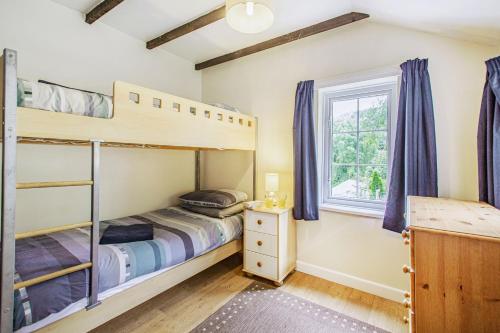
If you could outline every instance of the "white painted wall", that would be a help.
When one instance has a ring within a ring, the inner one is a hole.
[[[43,79],[74,87],[111,94],[113,80],[122,80],[197,100],[201,98],[201,74],[193,70],[193,64],[178,57],[161,50],[147,51],[144,43],[98,22],[92,25],[85,24],[82,14],[47,0],[0,1],[0,48],[8,47],[18,51],[18,77],[30,79]],[[174,202],[176,195],[192,189],[194,185],[194,153],[177,151],[104,148],[102,152],[102,192],[101,217],[107,218],[139,213],[166,206]],[[89,218],[90,197],[88,189],[73,188],[69,189],[46,189],[19,192],[17,212],[18,218],[18,231],[54,225],[78,222]],[[90,175],[90,148],[18,145],[18,181],[64,180],[87,179]]]
[[[251,200],[253,193],[253,152],[247,151],[210,151],[208,152],[202,152],[202,187],[207,189],[224,188],[236,189],[246,192]]]
[[[203,98],[205,102],[223,101],[259,117],[259,147],[258,160],[259,180],[258,195],[263,198],[263,172],[279,172],[281,177],[281,190],[292,196],[292,128],[295,88],[300,80],[332,78],[346,74],[366,71],[398,65],[408,59],[418,57],[430,59],[430,73],[433,90],[436,122],[440,196],[471,199],[477,199],[476,129],[485,73],[484,60],[494,55],[494,48],[396,27],[365,22],[359,22],[352,25],[269,50],[208,69],[203,71]],[[381,219],[353,216],[323,211],[318,222],[300,222],[298,228],[298,251],[299,269],[307,271],[395,299],[401,295],[395,289],[408,289],[409,279],[401,273],[402,265],[408,263],[408,249],[404,247],[400,235],[381,229]]]

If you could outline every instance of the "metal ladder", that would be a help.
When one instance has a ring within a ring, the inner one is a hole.
[[[0,333],[13,332],[13,319],[14,291],[19,289],[28,287],[78,271],[89,269],[89,293],[87,309],[90,309],[100,304],[98,300],[98,256],[99,234],[99,184],[100,154],[101,140],[91,140],[92,157],[91,162],[91,179],[79,181],[39,182],[16,183],[16,150],[17,146],[16,123],[17,101],[17,55],[15,51],[5,49],[3,53],[3,62],[2,67],[4,80],[2,114],[3,118],[2,129],[2,189],[1,212],[1,247],[0,280],[1,294]],[[91,186],[91,221],[72,224],[20,233],[15,234],[15,217],[16,195],[17,190],[40,188],[71,187],[69,186]],[[91,227],[91,234],[90,261],[54,272],[16,283],[14,279],[15,271],[15,240],[58,232],[83,227]]]

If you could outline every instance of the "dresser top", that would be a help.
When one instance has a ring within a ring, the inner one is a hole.
[[[260,206],[252,208],[247,208],[247,210],[264,213],[275,214],[279,215],[288,211],[292,208],[290,207],[281,208],[279,207],[267,208],[264,206]]]
[[[500,238],[500,210],[488,204],[482,202],[462,201],[453,199],[424,197],[408,196],[408,203],[409,224],[411,228],[422,229],[435,229],[450,232],[461,233],[480,236]]]

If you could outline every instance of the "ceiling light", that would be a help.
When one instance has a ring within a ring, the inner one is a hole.
[[[250,1],[242,0],[226,0],[226,19],[229,25],[237,31],[244,33],[259,33],[269,28],[273,24],[274,16],[271,7],[271,0],[254,0]]]

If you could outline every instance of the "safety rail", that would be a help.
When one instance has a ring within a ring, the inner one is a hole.
[[[4,49],[1,59],[0,75],[3,80],[3,85],[0,95],[2,110],[2,155],[1,222],[0,286],[2,291],[0,297],[0,333],[13,332],[14,312],[14,290],[25,288],[85,269],[89,269],[89,292],[87,310],[101,304],[98,300],[98,266],[99,224],[99,173],[101,140],[90,140],[92,152],[91,163],[91,179],[75,181],[27,182],[16,183],[16,158],[17,134],[16,130],[17,114],[17,54],[14,50]],[[15,234],[15,220],[16,190],[44,188],[69,187],[72,186],[91,186],[91,221],[19,233]],[[15,283],[15,241],[18,240],[83,227],[90,227],[90,261],[32,278],[28,280]]]

